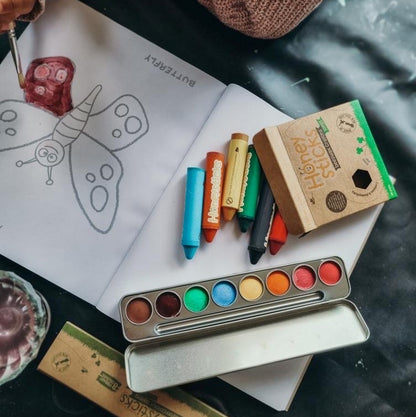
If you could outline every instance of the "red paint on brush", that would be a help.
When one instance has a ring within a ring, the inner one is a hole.
[[[71,83],[73,79],[75,68],[71,60],[66,57],[53,57],[39,58],[32,61],[28,68],[25,79],[25,101],[49,111],[58,116],[62,115],[73,109],[71,93]]]

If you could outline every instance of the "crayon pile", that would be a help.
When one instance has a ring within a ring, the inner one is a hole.
[[[218,152],[208,152],[206,159],[206,169],[191,166],[187,170],[185,204],[182,237],[182,245],[187,259],[193,258],[200,244],[200,238],[201,230],[207,242],[212,242],[221,224],[221,213],[224,220],[228,222],[236,217],[242,233],[249,232],[250,236],[248,250],[251,264],[256,264],[269,246],[271,255],[276,254],[286,241],[288,233],[287,229],[279,212],[269,185],[263,174],[254,146],[248,143],[248,135],[241,133],[233,133],[230,140],[227,158],[225,163],[225,154]]]

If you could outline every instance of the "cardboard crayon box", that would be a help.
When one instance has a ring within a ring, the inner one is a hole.
[[[289,233],[296,234],[308,232],[323,225],[370,207],[397,197],[393,184],[388,174],[358,100],[355,100],[305,117],[276,126],[264,128],[254,136],[253,142],[261,164]]]
[[[108,411],[117,417],[158,416],[191,417],[226,417],[223,413],[219,412],[195,397],[176,387],[144,393],[133,392],[127,385],[124,359],[124,355],[81,329],[70,322],[66,322],[37,368],[42,372],[69,387]]]

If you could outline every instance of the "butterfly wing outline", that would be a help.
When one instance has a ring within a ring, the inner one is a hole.
[[[34,144],[50,136],[59,119],[55,116],[48,112],[28,104],[24,101],[14,100],[5,100],[0,102],[0,152],[14,149]]]
[[[19,100],[10,100],[0,101],[0,152],[32,145],[34,151],[40,141],[49,143],[52,139],[68,149],[70,173],[75,196],[84,214],[93,228],[100,233],[106,233],[113,227],[119,203],[119,184],[123,174],[122,162],[113,153],[126,148],[148,133],[149,123],[144,108],[138,99],[131,95],[123,95],[102,110],[94,113],[89,110],[86,122],[79,120],[80,125],[74,129],[67,125],[66,119],[73,116],[79,119],[76,113],[85,102],[91,109],[97,96],[101,90],[101,86],[97,86],[90,94],[92,99],[87,98],[69,114],[60,119],[46,111]],[[25,162],[17,161],[17,167]]]
[[[123,168],[121,162],[110,150],[94,139],[82,133],[78,139],[70,146],[69,153],[70,169],[71,179],[76,198],[84,214],[93,228],[97,231],[104,234],[108,232],[112,227],[117,213],[119,198],[119,184],[123,174]]]
[[[145,111],[139,100],[131,95],[125,95],[118,98],[104,109],[95,113],[91,113],[81,135],[71,144],[69,154],[71,178],[77,201],[92,227],[97,231],[104,234],[109,232],[114,224],[119,203],[119,184],[123,175],[123,167],[121,161],[115,156],[114,152],[127,148],[148,132],[149,124]]]
[[[138,140],[148,132],[149,128],[149,122],[144,108],[139,100],[135,97],[131,95],[123,95],[110,104],[104,109],[96,113],[92,113],[89,118],[84,131],[89,136],[95,139],[112,151],[118,151],[126,148]]]

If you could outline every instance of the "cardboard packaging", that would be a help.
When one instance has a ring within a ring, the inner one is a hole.
[[[115,415],[121,417],[153,416],[198,417],[224,417],[226,416],[181,389],[175,388],[154,391],[143,394],[135,393],[127,387],[123,354],[115,350],[71,323],[67,321],[39,365],[37,369],[69,387]]]
[[[270,185],[280,212],[290,233],[297,234],[308,232],[323,225],[378,204],[398,197],[377,147],[358,100],[350,102],[295,120],[276,126],[266,128],[254,135],[253,142],[265,175]]]

